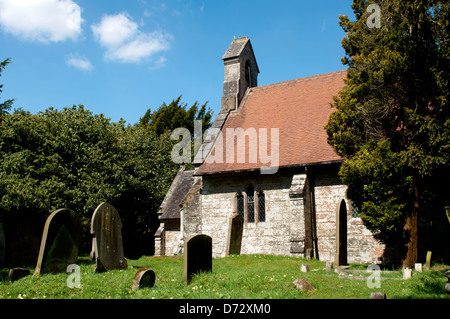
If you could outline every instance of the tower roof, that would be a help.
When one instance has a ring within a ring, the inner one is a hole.
[[[231,44],[225,53],[222,58],[224,61],[239,57],[243,51],[247,44],[248,45],[253,56],[253,58],[256,64],[256,60],[251,44],[250,39],[247,37],[242,37],[237,39],[233,39],[232,43]],[[259,69],[257,65],[256,66],[259,74]]]

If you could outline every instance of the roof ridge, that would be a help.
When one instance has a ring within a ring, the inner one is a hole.
[[[347,69],[343,69],[345,70],[340,70],[326,73],[309,76],[290,80],[274,83],[261,86],[253,87],[252,86],[251,90],[265,89],[277,86],[286,85],[293,83],[306,81],[329,76],[341,73],[347,72]]]

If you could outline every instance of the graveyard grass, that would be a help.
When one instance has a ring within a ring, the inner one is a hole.
[[[368,288],[366,279],[371,273],[365,271],[368,265],[351,265],[350,269],[364,270],[358,273],[353,273],[353,277],[364,276],[364,280],[338,278],[334,271],[326,271],[324,262],[294,257],[259,255],[242,255],[213,259],[213,272],[194,275],[189,286],[183,283],[183,257],[142,257],[137,260],[128,260],[128,268],[124,270],[113,270],[102,273],[94,273],[93,264],[88,257],[79,257],[77,263],[81,267],[80,288],[68,288],[67,283],[69,275],[65,273],[28,276],[13,282],[7,280],[8,269],[0,270],[0,299],[7,299],[75,299],[79,298],[86,299],[156,299],[160,298],[169,299],[242,299],[327,299],[370,298],[371,292],[382,291],[386,293],[388,299],[425,298],[434,299],[441,298],[450,299],[450,295],[444,289],[445,282],[444,271],[450,267],[443,265],[434,266],[432,270],[421,273],[413,272],[413,278],[406,280],[398,280],[403,277],[400,270],[382,274],[381,288]],[[133,278],[140,267],[148,267],[156,272],[155,286],[132,291]],[[310,282],[315,289],[308,292],[301,291],[294,286],[293,281],[297,278],[304,278]],[[300,272],[300,265],[308,263],[310,271],[306,273]]]

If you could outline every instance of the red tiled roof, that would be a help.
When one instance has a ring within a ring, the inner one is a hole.
[[[258,87],[248,90],[238,110],[230,113],[222,128],[223,140],[223,148],[219,148],[217,139],[213,149],[204,162],[198,169],[196,174],[211,174],[247,170],[255,170],[269,165],[261,162],[258,155],[256,163],[251,163],[249,157],[249,146],[247,141],[245,145],[245,163],[237,163],[237,143],[235,142],[234,151],[235,157],[233,161],[226,161],[226,133],[228,128],[232,129],[241,128],[247,132],[249,128],[254,128],[258,132],[259,128],[267,128],[267,153],[270,157],[271,146],[271,128],[279,128],[279,146],[278,167],[295,166],[342,160],[327,142],[327,135],[324,128],[333,110],[330,105],[333,101],[333,97],[343,88],[346,74],[345,70]],[[223,162],[209,162],[217,150],[223,151]]]

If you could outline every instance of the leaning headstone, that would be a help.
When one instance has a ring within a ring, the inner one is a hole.
[[[69,209],[63,208],[55,211],[48,217],[44,226],[39,253],[34,275],[49,273],[56,273],[65,272],[68,265],[76,263],[78,256],[78,247],[81,237],[81,225],[79,216],[73,211]]]
[[[302,278],[297,278],[293,283],[296,287],[297,288],[303,291],[309,291],[314,289],[314,288],[306,279]]]
[[[96,273],[114,269],[127,269],[127,262],[124,256],[124,252],[122,238],[122,223],[119,215],[116,209],[111,205],[107,203],[101,203],[93,213],[91,221],[91,233],[93,236],[93,252],[91,252],[91,256],[96,262],[94,267]]]
[[[300,271],[305,273],[309,272],[309,268],[308,264],[302,264],[300,270]]]
[[[415,271],[420,272],[424,271],[423,270],[423,266],[422,263],[415,263]]]
[[[132,289],[133,291],[137,289],[144,288],[153,287],[155,282],[155,273],[153,270],[146,268],[142,268],[138,270],[138,271],[135,275],[133,282]]]
[[[29,264],[36,264],[42,239],[43,230],[46,219],[42,215],[26,211],[17,211],[12,213],[0,207],[0,268],[5,268],[11,266]]]
[[[382,292],[372,292],[370,298],[371,299],[386,299],[386,293]]]
[[[202,234],[197,234],[199,235],[194,235],[187,239],[184,245],[184,283],[189,284],[191,280],[193,275],[200,272],[212,272],[212,238],[206,235]]]
[[[239,255],[241,251],[242,236],[243,232],[244,219],[241,214],[236,214],[230,218],[228,238],[227,239],[228,244],[227,247],[227,255]]]
[[[326,264],[326,271],[331,271],[333,268],[333,262],[329,261],[327,261]]]
[[[426,261],[425,270],[427,270],[427,271],[431,269],[431,260],[432,252],[430,251],[428,251],[426,257]]]
[[[412,274],[412,269],[406,268],[404,269],[403,270],[403,278],[404,280],[409,279],[411,278]]]
[[[8,275],[8,279],[12,282],[27,276],[31,273],[29,269],[25,268],[11,268]]]

